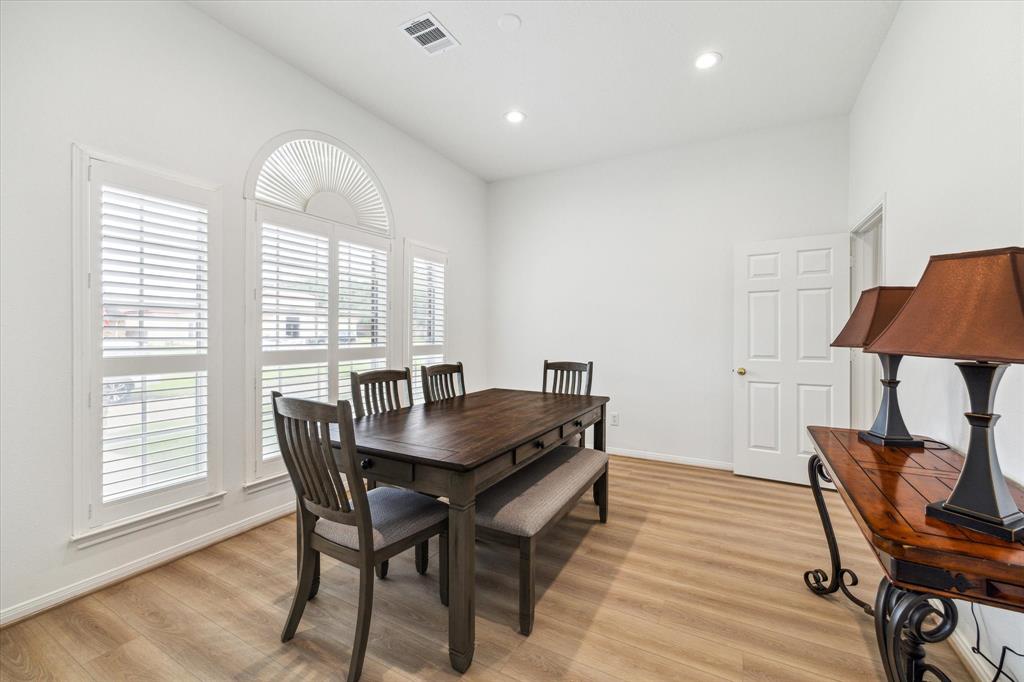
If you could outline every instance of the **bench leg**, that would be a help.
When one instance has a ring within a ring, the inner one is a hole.
[[[534,538],[520,538],[519,549],[520,558],[519,565],[519,612],[520,632],[528,637],[531,633],[534,621],[535,577],[534,557],[535,547]]]
[[[599,517],[601,523],[607,523],[608,515],[609,491],[608,493],[609,481],[609,472],[606,464],[604,473],[597,481],[594,486],[595,500],[599,507]]]

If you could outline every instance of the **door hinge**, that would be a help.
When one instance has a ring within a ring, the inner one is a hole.
[[[253,295],[254,301],[259,301],[260,299],[260,290],[258,287],[254,287],[253,291]]]
[[[87,515],[90,520],[93,516],[93,506],[90,502],[88,505]]]
[[[92,406],[92,393],[88,391],[87,396],[87,407],[91,408]]]
[[[90,272],[86,274],[87,284],[87,288],[91,288],[92,287],[92,283],[91,272]]]

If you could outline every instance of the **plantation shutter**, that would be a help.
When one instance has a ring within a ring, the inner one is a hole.
[[[445,290],[446,258],[441,252],[435,252],[413,245],[410,249],[420,253],[412,255],[409,262],[411,358],[412,364],[414,401],[422,401],[422,390],[420,372],[421,366],[445,362]]]
[[[208,414],[207,354],[209,341],[208,250],[208,207],[143,190],[115,180],[124,175],[97,163],[94,167],[93,214],[98,238],[99,310],[101,412],[99,425],[101,449],[99,500],[103,504],[207,478]]]
[[[327,402],[330,397],[328,358],[328,331],[330,327],[330,240],[326,235],[279,224],[284,221],[264,221],[261,226],[261,341],[263,362],[260,374],[260,447],[263,460],[280,456],[270,392],[277,391],[289,396]]]
[[[387,366],[389,241],[329,221],[260,206],[261,251],[260,256],[261,358],[258,370],[259,418],[257,477],[268,475],[281,464],[271,401],[272,390],[288,396],[327,402],[350,398],[349,373]]]
[[[387,367],[388,311],[388,251],[385,243],[377,247],[353,241],[339,240],[337,250],[338,302],[338,396],[342,399],[351,399],[350,373]]]

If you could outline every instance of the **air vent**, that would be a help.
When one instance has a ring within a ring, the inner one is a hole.
[[[400,28],[415,41],[417,45],[421,47],[429,54],[437,54],[459,45],[457,41],[451,34],[433,15],[428,13],[403,24]]]

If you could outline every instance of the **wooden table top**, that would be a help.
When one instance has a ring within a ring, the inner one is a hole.
[[[970,592],[980,592],[979,600],[1024,611],[1024,544],[1007,542],[925,516],[926,504],[948,497],[959,475],[964,456],[954,449],[897,448],[880,446],[859,440],[856,430],[811,426],[808,430],[838,490],[893,583],[906,582],[911,573],[893,574],[900,567],[923,567],[947,571],[954,580],[958,572],[964,579],[948,590],[932,590],[962,598]],[[1024,488],[1010,481],[1011,492],[1019,505],[1024,507]],[[967,586],[973,581],[973,590]]]
[[[420,404],[377,415],[370,415],[354,420],[355,438],[359,452],[379,455],[410,462],[463,471],[481,466],[492,459],[561,425],[577,416],[602,407],[610,398],[599,396],[578,396],[493,388],[426,405]]]

